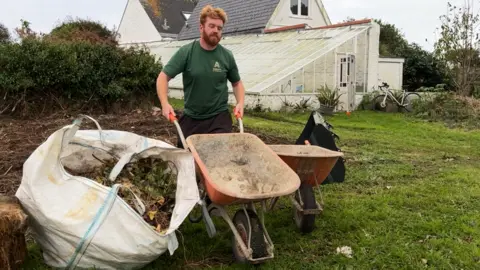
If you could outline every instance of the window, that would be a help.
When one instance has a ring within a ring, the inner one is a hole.
[[[302,16],[308,16],[309,14],[309,0],[290,0],[290,8],[293,15]],[[300,6],[300,10],[299,8]]]
[[[189,21],[188,20],[191,14],[190,12],[182,12],[185,19],[185,20]]]
[[[342,87],[347,87],[351,84],[356,83],[354,82],[355,78],[355,60],[354,55],[350,55],[345,57],[340,57],[339,76],[339,86]]]

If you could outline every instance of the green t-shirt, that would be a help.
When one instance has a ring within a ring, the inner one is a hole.
[[[164,73],[171,78],[173,78],[183,72],[183,79],[185,108],[184,113],[188,116],[197,119],[203,119],[211,117],[223,111],[228,110],[228,81],[235,83],[239,81],[240,77],[236,63],[231,51],[218,44],[215,49],[210,51],[202,48],[199,42],[195,41],[181,47],[172,57],[163,69]]]

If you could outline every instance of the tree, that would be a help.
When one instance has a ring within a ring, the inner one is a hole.
[[[380,25],[380,39],[379,54],[383,57],[400,57],[405,59],[403,74],[403,87],[410,91],[414,91],[421,87],[434,87],[439,84],[444,84],[449,85],[449,81],[443,65],[433,54],[423,49],[417,44],[413,43],[409,43],[399,29],[393,24],[387,23],[380,20],[376,20],[374,21]]]
[[[413,91],[421,87],[434,87],[440,84],[450,85],[449,78],[445,67],[442,62],[435,58],[434,54],[422,49],[417,43],[412,43],[407,45],[407,46],[402,54],[405,59],[403,74],[404,78],[403,83],[405,88]]]
[[[9,42],[11,38],[9,30],[1,23],[0,24],[0,43],[2,43]]]
[[[15,30],[15,31],[21,40],[30,39],[34,39],[40,36],[42,36],[41,35],[37,33],[30,28],[30,22],[25,20],[21,19],[21,27],[17,27]]]
[[[404,53],[408,46],[408,42],[403,35],[395,25],[389,23],[385,23],[380,20],[375,19],[375,22],[380,25],[380,55],[386,57],[404,57]]]
[[[444,62],[449,68],[451,75],[453,85],[458,94],[465,96],[469,96],[473,93],[475,82],[480,78],[479,35],[478,29],[480,20],[479,14],[474,13],[473,6],[475,0],[466,0],[463,7],[457,7],[448,2],[448,12],[440,17],[442,24],[440,30],[440,37],[434,45],[436,56]]]

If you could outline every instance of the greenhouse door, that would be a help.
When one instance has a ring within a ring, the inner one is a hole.
[[[339,54],[338,57],[338,86],[339,90],[342,95],[340,99],[341,102],[340,107],[343,107],[343,110],[348,111],[352,111],[355,106],[355,88],[356,82],[355,73],[355,56],[352,54]]]

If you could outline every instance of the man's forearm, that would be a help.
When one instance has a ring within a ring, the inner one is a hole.
[[[235,84],[232,85],[234,94],[237,102],[237,104],[242,104],[242,106],[244,105],[244,101],[245,91],[244,86],[241,80]]]
[[[161,72],[158,76],[156,86],[157,84],[157,94],[159,98],[161,105],[168,104],[168,83],[169,79],[167,75],[165,73]]]

